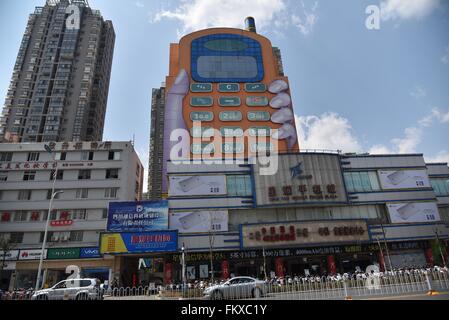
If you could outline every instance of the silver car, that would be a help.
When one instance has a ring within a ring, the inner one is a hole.
[[[103,295],[102,291],[100,287],[100,281],[97,279],[70,279],[68,280],[64,280],[58,283],[52,287],[47,289],[40,290],[35,292],[31,298],[33,300],[103,300]]]
[[[207,299],[218,300],[225,299],[229,300],[233,299],[258,298],[266,295],[267,291],[267,287],[265,282],[254,278],[248,277],[235,277],[222,284],[209,287],[204,290],[204,298]]]

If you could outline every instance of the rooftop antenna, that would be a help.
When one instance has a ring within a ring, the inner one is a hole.
[[[133,134],[133,136],[132,145],[135,146],[135,134]]]

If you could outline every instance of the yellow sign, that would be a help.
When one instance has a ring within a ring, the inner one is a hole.
[[[108,253],[127,253],[128,251],[120,234],[116,233],[118,234],[103,234],[101,237],[101,241],[100,252],[101,254]]]

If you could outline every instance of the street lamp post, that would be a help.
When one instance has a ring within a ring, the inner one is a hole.
[[[386,237],[384,227],[382,223],[381,224],[381,225],[383,236],[384,243],[387,255],[388,261],[389,261],[390,271],[393,271],[393,267],[392,265],[390,256],[388,248],[388,244],[386,240]]]
[[[438,229],[436,226],[435,231],[435,232],[437,243],[439,250],[442,261],[445,268],[446,268],[446,262],[444,256],[444,255],[441,249],[439,236]]]
[[[54,198],[59,194],[64,192],[63,191],[59,191],[55,192],[55,184],[57,179],[58,167],[56,163],[56,165],[53,180],[51,195],[48,212],[46,222],[43,241],[40,258],[37,277],[36,282],[35,291],[37,291],[38,290],[40,285],[42,286],[41,280],[41,275],[43,260],[45,249],[48,231],[48,229],[51,213]],[[54,151],[47,145],[45,145],[45,150],[51,154]],[[53,157],[53,161],[55,164],[56,159],[55,158],[55,153]]]
[[[185,246],[183,242],[181,250],[182,252],[182,278],[183,286],[184,288],[186,284],[185,267]]]

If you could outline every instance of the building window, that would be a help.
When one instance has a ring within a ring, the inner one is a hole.
[[[0,162],[5,162],[12,161],[12,157],[13,153],[11,152],[1,152],[0,155]]]
[[[109,160],[120,160],[120,152],[110,151],[109,150],[108,159]]]
[[[86,151],[82,152],[81,156],[81,160],[85,160],[84,161],[88,160],[90,160],[88,161],[93,160],[94,152],[93,152]]]
[[[116,198],[117,196],[118,188],[109,188],[105,189],[105,198]]]
[[[71,231],[70,234],[70,238],[69,238],[71,242],[81,242],[83,239],[83,231]]]
[[[15,211],[14,217],[14,221],[16,222],[20,222],[27,221],[28,212],[24,211],[17,211],[16,213]]]
[[[82,189],[77,189],[76,192],[76,198],[79,199],[87,199],[88,197],[88,189],[84,189],[86,188]]]
[[[26,171],[24,172],[23,181],[34,181],[35,179],[36,171]]]
[[[108,210],[107,209],[103,209],[102,212],[102,219],[107,219],[108,217]]]
[[[449,196],[449,179],[445,178],[441,179],[435,179],[431,178],[430,181],[432,188],[433,188],[436,195],[437,196]]]
[[[228,195],[231,196],[252,196],[252,188],[251,177],[247,175],[236,175],[234,176],[227,176],[227,185]]]
[[[81,180],[89,180],[91,177],[91,170],[80,170],[78,175],[78,179]]]
[[[54,235],[55,233],[50,231],[48,232],[47,233],[47,237],[46,242],[56,242],[57,240]],[[40,241],[42,244],[44,237],[45,233],[43,232],[41,232],[40,235]]]
[[[64,172],[63,170],[58,170],[56,178],[58,180],[63,180]],[[50,176],[50,180],[53,180],[54,178],[54,173],[55,175],[56,170],[51,170]]]
[[[31,199],[31,195],[32,191],[30,190],[20,190],[18,196],[18,200],[29,200]]]
[[[87,212],[87,210],[85,209],[76,209],[78,210],[73,210],[73,220],[86,220]]]
[[[23,241],[24,233],[22,232],[14,232],[10,233],[10,242],[16,244],[22,243]]]
[[[28,154],[28,161],[39,161],[39,157],[40,153],[38,152],[31,152],[29,153]]]
[[[56,155],[55,159],[58,160],[62,160],[62,161],[66,160],[67,153],[65,152],[59,152],[61,153],[56,153]]]
[[[349,192],[363,192],[380,191],[380,188],[376,172],[372,171],[370,172],[345,172],[344,177],[348,193]]]
[[[4,181],[3,182],[7,181],[8,176],[8,172],[6,171],[0,171],[0,181]]]
[[[118,173],[119,169],[107,169],[106,172],[106,179],[118,179]]]

